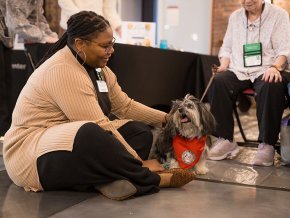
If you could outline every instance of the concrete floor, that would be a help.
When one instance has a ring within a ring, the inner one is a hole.
[[[56,192],[46,192],[36,193],[26,192],[12,183],[5,170],[2,157],[0,155],[0,217],[6,218],[11,217],[22,218],[47,217],[62,218],[81,217],[85,218],[90,217],[104,217],[108,218],[115,217],[121,218],[126,217],[148,218],[152,217],[180,218],[187,217],[218,218],[225,218],[229,217],[240,218],[290,217],[290,211],[289,207],[290,197],[290,167],[281,166],[279,154],[275,155],[275,166],[269,167],[253,167],[252,163],[256,148],[242,147],[238,157],[232,160],[216,161],[207,161],[210,172],[206,175],[200,176],[195,180],[180,189],[163,189],[157,194],[135,198],[120,202],[110,200],[97,193],[85,193],[60,191]],[[251,119],[247,121],[248,132],[254,137],[256,137],[252,128],[256,128],[255,121],[252,121],[251,114],[242,116],[242,120]],[[240,140],[236,130],[235,139]]]

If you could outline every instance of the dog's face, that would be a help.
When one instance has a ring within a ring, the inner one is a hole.
[[[178,134],[188,139],[192,139],[196,137],[202,137],[200,136],[211,134],[215,127],[215,120],[213,116],[202,102],[201,104],[198,99],[193,96],[188,94],[183,100],[179,100],[173,101],[172,107],[169,115],[169,119],[167,124],[165,128],[166,128],[170,131],[172,136]]]

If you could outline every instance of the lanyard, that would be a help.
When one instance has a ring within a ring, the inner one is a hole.
[[[95,72],[98,79],[99,80],[101,80],[102,82],[103,78],[100,71],[96,70],[93,71]]]
[[[248,44],[248,28],[249,30],[248,21],[248,12],[247,15],[247,24],[246,39],[246,44]],[[259,33],[258,42],[260,42],[260,38],[261,24],[261,16],[260,14],[259,21]]]
[[[265,6],[265,2],[262,6],[262,11],[259,18],[259,35],[258,42],[260,42],[260,38],[261,24],[261,17]],[[249,21],[248,16],[249,16],[247,11],[246,10],[247,24],[246,39],[246,44],[248,44],[248,28],[249,30],[248,19]]]

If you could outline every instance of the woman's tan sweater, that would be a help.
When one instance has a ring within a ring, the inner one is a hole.
[[[74,138],[79,128],[84,124],[88,122],[95,122],[105,130],[110,130],[134,157],[139,159],[137,154],[117,131],[118,128],[123,125],[131,119],[153,125],[159,124],[165,120],[165,113],[148,107],[129,98],[121,89],[117,82],[116,77],[112,71],[107,67],[103,68],[104,75],[108,88],[108,94],[112,108],[111,112],[120,119],[111,121],[104,115],[99,105],[95,88],[88,74],[85,69],[76,59],[68,47],[64,47],[43,64],[31,75],[19,96],[13,114],[11,127],[5,135],[3,153],[5,166],[10,177],[16,185],[23,187],[25,190],[40,191],[42,188],[38,177],[36,161],[38,157],[46,153],[58,150],[72,151]]]

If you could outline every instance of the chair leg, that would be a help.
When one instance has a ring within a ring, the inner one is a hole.
[[[237,108],[238,107],[234,106],[234,111],[233,109],[234,113],[239,129],[241,134],[244,141],[245,142],[249,142],[249,141],[246,137],[242,127],[238,112],[237,113]]]

